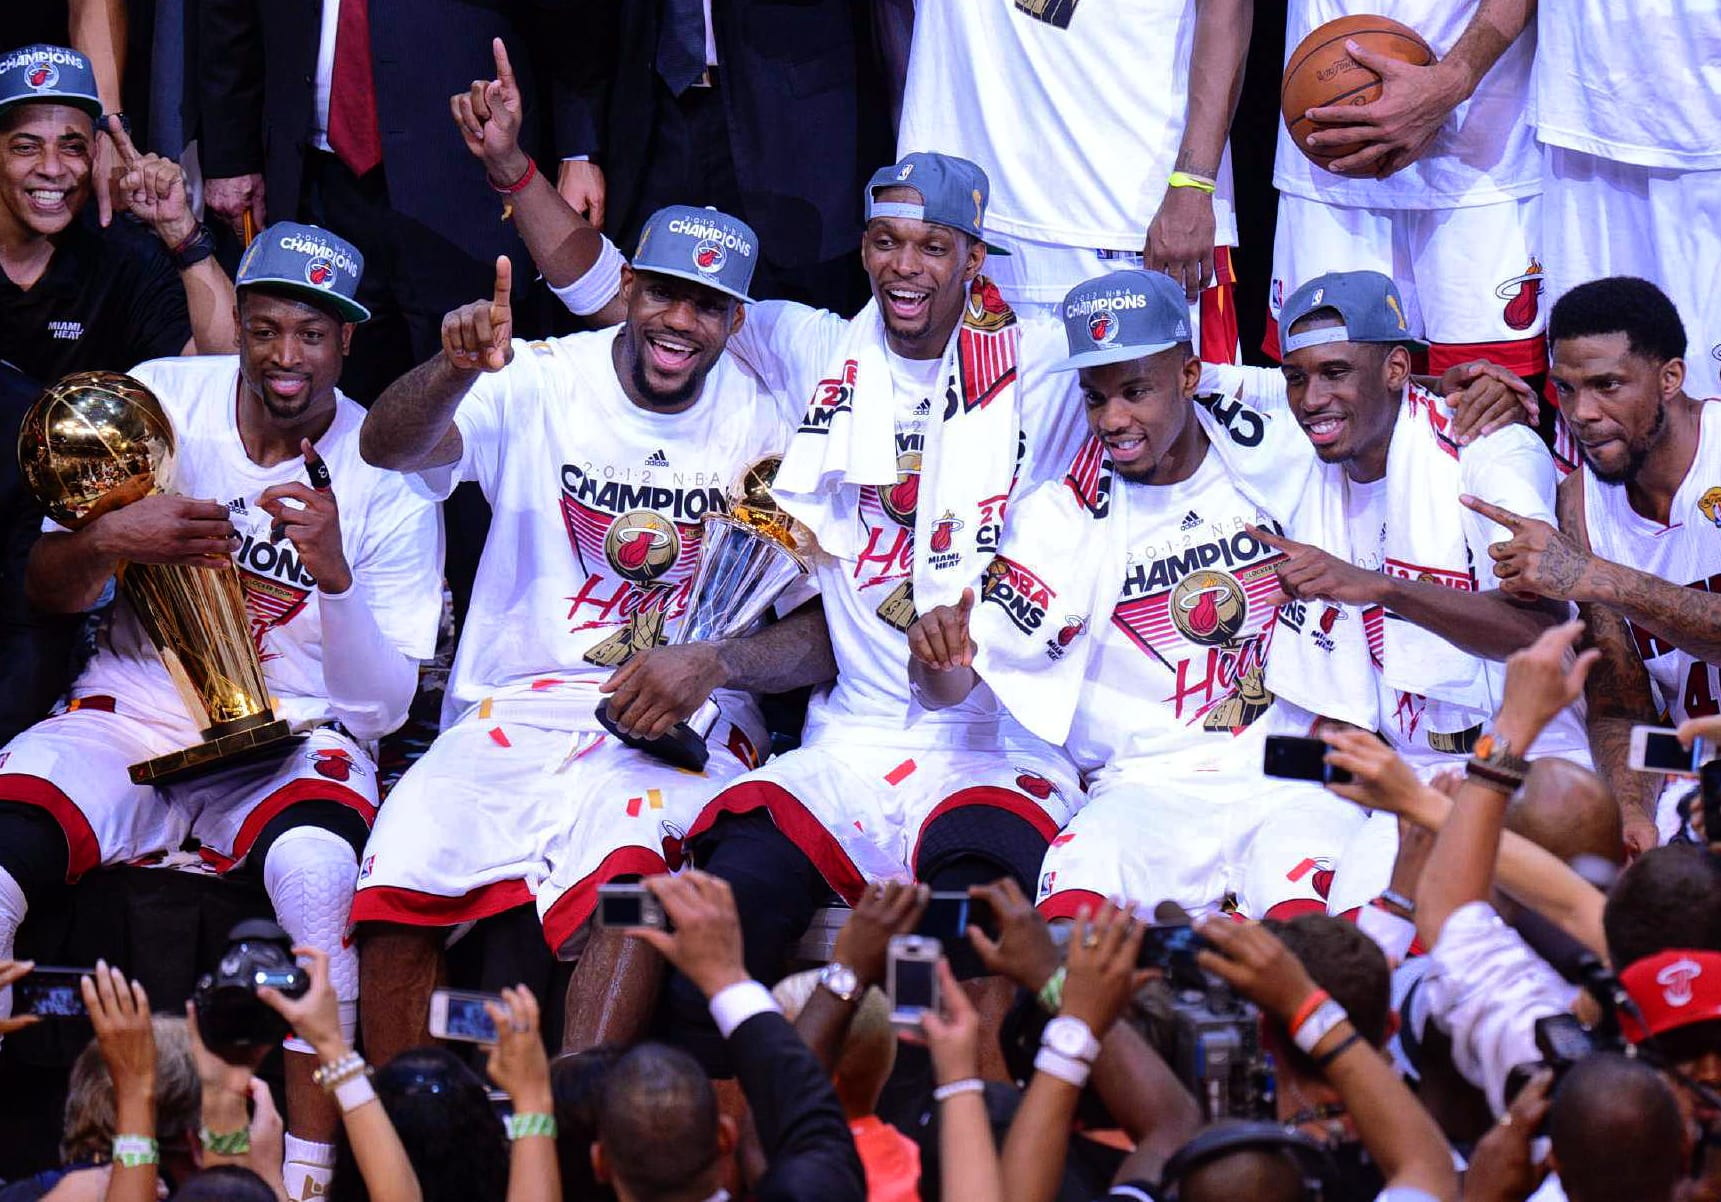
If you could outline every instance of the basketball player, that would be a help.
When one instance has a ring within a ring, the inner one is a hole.
[[[1615,277],[1581,284],[1560,298],[1551,314],[1552,381],[1583,458],[1583,467],[1560,485],[1558,521],[1479,501],[1472,505],[1513,535],[1490,550],[1501,589],[1578,603],[1590,643],[1603,651],[1586,690],[1590,742],[1596,765],[1621,803],[1627,846],[1640,853],[1680,829],[1673,798],[1688,786],[1666,790],[1656,805],[1656,776],[1628,769],[1630,727],[1668,713],[1676,724],[1716,713],[1721,695],[1721,604],[1711,600],[1721,579],[1721,406],[1695,399],[1686,389],[1686,329],[1669,297],[1641,278]]]
[[[1651,8],[1602,0],[1570,0],[1537,7],[1540,60],[1535,89],[1536,133],[1543,151],[1543,231],[1551,299],[1586,281],[1619,274],[1649,278],[1667,293],[1692,335],[1689,355],[1683,355],[1688,390],[1697,397],[1721,395],[1721,300],[1711,283],[1721,271],[1721,96],[1713,75],[1721,54],[1721,7],[1712,0],[1662,0]]]
[[[1343,101],[1312,109],[1293,133],[1281,124],[1273,180],[1281,195],[1275,236],[1267,351],[1279,357],[1283,299],[1320,272],[1373,269],[1401,283],[1410,335],[1428,343],[1428,368],[1435,375],[1462,361],[1485,358],[1527,377],[1544,370],[1543,316],[1539,300],[1543,262],[1538,242],[1541,175],[1527,113],[1535,37],[1523,33],[1531,13],[1523,0],[1290,0],[1287,19],[1286,58],[1317,26],[1362,12],[1391,18],[1415,30],[1433,49],[1437,61],[1426,67],[1411,66],[1357,45],[1350,56],[1385,81],[1380,98],[1362,106]],[[1364,143],[1324,169],[1306,157],[1293,137],[1317,152]]]
[[[531,344],[511,340],[510,264],[500,259],[494,299],[465,306],[444,319],[444,352],[390,386],[372,409],[363,433],[366,455],[442,498],[461,480],[477,480],[495,513],[450,683],[442,733],[392,792],[364,858],[353,913],[365,954],[366,1042],[377,1061],[427,1040],[428,1003],[449,929],[534,900],[552,949],[575,955],[602,883],[681,866],[681,840],[715,789],[757,763],[768,744],[757,704],[741,690],[780,690],[830,678],[832,667],[816,605],[754,640],[649,650],[683,609],[700,559],[703,516],[726,510],[728,492],[758,460],[783,453],[791,418],[723,353],[742,322],[758,246],[749,226],[715,210],[672,207],[652,215],[622,285],[628,318],[618,327]],[[707,737],[711,759],[702,773],[684,771],[608,736],[594,713],[605,699],[621,730],[640,738],[661,735],[714,692],[719,714]],[[776,666],[748,657],[760,644],[789,649]],[[585,965],[621,950],[587,949]]]
[[[1143,267],[1168,272],[1196,303],[1202,357],[1217,362],[1234,362],[1237,344],[1231,250],[1238,241],[1226,142],[1249,39],[1254,0],[1160,0],[1131,4],[1126,14],[1099,0],[922,0],[916,7],[898,153],[937,148],[977,161],[992,181],[987,238],[1011,254],[994,258],[988,273],[1018,314],[1053,317],[1069,288],[1102,272]]]
[[[28,901],[51,901],[58,887],[100,867],[176,850],[193,838],[214,870],[260,880],[293,940],[327,952],[346,1030],[355,1029],[359,965],[343,938],[362,845],[379,802],[373,742],[402,724],[416,688],[418,662],[432,655],[439,610],[440,555],[436,512],[398,478],[365,464],[357,446],[364,411],[335,388],[355,325],[370,315],[355,299],[363,257],[344,240],[315,227],[282,222],[261,232],[242,260],[237,276],[240,355],[149,361],[132,373],[158,397],[176,432],[175,494],[155,494],[102,516],[74,533],[50,525],[31,555],[26,587],[36,605],[64,613],[91,609],[101,601],[120,562],[197,565],[232,556],[275,712],[305,735],[282,751],[160,788],[131,784],[127,766],[202,742],[202,734],[124,596],[103,621],[96,652],[61,711],[18,736],[0,754],[0,958],[8,958]],[[332,1098],[311,1081],[317,1061],[308,1046],[288,1042],[288,1189],[294,1199],[327,1188],[339,1115]]]
[[[1184,295],[1163,273],[1110,273],[1076,287],[1065,300],[1069,357],[1059,366],[1078,373],[1090,435],[1065,480],[1048,482],[1018,503],[973,615],[974,594],[925,614],[910,631],[911,674],[927,706],[959,705],[980,684],[971,637],[1001,642],[1029,629],[1045,649],[1013,690],[996,674],[987,679],[1020,714],[1039,707],[1055,686],[1040,680],[1063,659],[1085,655],[1066,744],[1088,782],[1089,800],[1047,851],[1039,883],[1039,909],[1050,918],[1068,918],[1109,898],[1172,899],[1191,911],[1214,909],[1230,897],[1246,915],[1279,917],[1324,906],[1316,889],[1363,816],[1317,786],[1265,778],[1258,721],[1274,704],[1262,675],[1283,553],[1253,530],[1276,524],[1238,485],[1212,441],[1251,437],[1193,402],[1203,367],[1193,353]],[[1071,548],[1107,564],[1097,590],[1071,586],[1071,576],[1056,577]],[[1048,491],[1073,496],[1049,521],[1037,517]]]

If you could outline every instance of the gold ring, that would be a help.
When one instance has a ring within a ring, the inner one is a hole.
[[[1091,931],[1083,937],[1082,946],[1086,949],[1093,949],[1100,945],[1100,936],[1097,932]]]

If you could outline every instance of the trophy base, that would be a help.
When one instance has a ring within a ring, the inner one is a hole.
[[[298,739],[287,720],[275,720],[213,738],[208,741],[130,766],[129,775],[134,784],[162,787],[219,768],[231,767],[249,760],[281,752],[284,744]]]
[[[621,732],[610,719],[606,700],[596,709],[596,716],[603,727],[626,746],[643,752],[681,769],[691,772],[703,772],[709,758],[709,751],[703,737],[697,733],[685,722],[679,722],[664,735],[654,739],[641,739]]]

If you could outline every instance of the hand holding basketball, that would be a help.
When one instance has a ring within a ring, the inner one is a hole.
[[[1386,175],[1405,166],[1423,152],[1461,95],[1453,88],[1452,71],[1438,68],[1431,48],[1414,30],[1388,18],[1364,15],[1341,18],[1316,28],[1297,46],[1287,61],[1281,92],[1281,108],[1286,127],[1297,148],[1319,166],[1345,175]]]

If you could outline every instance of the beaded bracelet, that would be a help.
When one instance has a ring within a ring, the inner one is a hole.
[[[141,1167],[159,1163],[159,1145],[156,1139],[147,1136],[119,1134],[112,1139],[112,1159],[114,1164],[123,1167]]]
[[[967,1078],[950,1082],[935,1088],[933,1092],[933,1097],[936,1102],[942,1103],[962,1094],[971,1093],[983,1093],[985,1084],[978,1078]]]
[[[215,1133],[206,1126],[200,1129],[200,1141],[205,1152],[220,1156],[245,1156],[250,1150],[251,1146],[250,1133],[247,1127],[224,1133]]]
[[[556,1138],[559,1133],[554,1115],[545,1113],[513,1113],[506,1118],[506,1127],[508,1138],[512,1140],[534,1137]]]
[[[327,1092],[334,1092],[341,1083],[368,1073],[369,1067],[363,1058],[355,1051],[348,1051],[336,1060],[322,1064],[313,1073],[313,1081]]]

